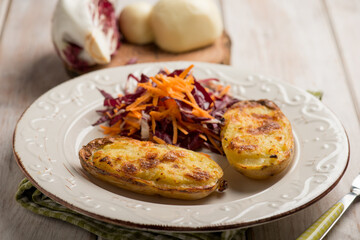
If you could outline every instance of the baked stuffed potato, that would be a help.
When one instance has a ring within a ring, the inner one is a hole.
[[[195,152],[174,146],[165,144],[157,144],[147,141],[141,141],[125,137],[108,137],[106,138],[99,138],[90,142],[79,151],[79,155],[82,167],[92,175],[100,179],[125,189],[144,194],[152,195],[157,194],[165,197],[190,200],[199,199],[205,197],[216,190],[224,190],[226,181],[222,180],[223,172],[219,165],[214,161],[204,154]]]
[[[225,122],[221,132],[221,138],[223,149],[230,164],[241,173],[248,177],[256,179],[264,179],[280,172],[287,167],[294,155],[294,140],[291,125],[289,121],[274,102],[267,100],[259,100],[257,101],[251,100],[249,101],[241,101],[233,105],[230,109],[225,112],[224,116]]]

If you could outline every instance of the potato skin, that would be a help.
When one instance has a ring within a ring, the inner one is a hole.
[[[82,167],[91,174],[100,179],[122,188],[139,193],[150,195],[160,195],[165,197],[189,200],[199,199],[205,197],[216,190],[223,190],[224,180],[222,180],[223,172],[219,165],[208,157],[206,155],[170,145],[164,144],[157,144],[147,141],[141,141],[125,137],[109,137],[95,139],[90,142],[79,151],[79,156]]]
[[[294,155],[294,140],[291,125],[289,121],[274,102],[267,100],[249,101],[241,101],[233,105],[224,115],[225,122],[221,132],[222,145],[227,158],[230,164],[237,170],[245,176],[255,179],[264,179],[274,175],[282,171],[287,167]]]

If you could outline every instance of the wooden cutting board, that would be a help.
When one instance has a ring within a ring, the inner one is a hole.
[[[131,64],[138,63],[154,62],[171,61],[178,61],[182,60],[191,61],[200,61],[214,63],[225,64],[230,65],[231,47],[231,41],[227,33],[224,31],[221,37],[218,38],[212,45],[203,48],[188,52],[177,54],[169,53],[164,51],[160,49],[154,44],[150,44],[142,46],[132,44],[125,42],[123,42],[115,55],[109,64],[96,66],[90,69],[87,72],[107,68]],[[74,76],[81,74],[86,72],[76,72],[68,70],[69,75]]]

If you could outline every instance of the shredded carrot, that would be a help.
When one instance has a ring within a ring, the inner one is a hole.
[[[180,123],[182,126],[186,126],[186,128],[190,131],[194,131],[199,130],[199,126],[197,124],[191,123],[180,121]]]
[[[207,135],[211,136],[211,137],[216,139],[216,140],[220,141],[220,137],[219,136],[212,133],[207,129],[205,128],[201,128],[202,131]]]
[[[186,135],[188,135],[188,131],[187,131],[182,127],[179,125],[177,125],[177,128]]]
[[[166,74],[170,74],[170,72],[165,66],[163,69],[166,73]]]
[[[189,85],[193,88],[194,81],[194,77],[191,75],[190,75],[184,80],[186,81],[190,84],[192,85]]]
[[[142,116],[142,114],[137,111],[133,111],[129,112],[127,116],[130,117],[137,118],[135,119],[140,119]]]
[[[149,77],[150,80],[138,83],[136,89],[142,88],[146,90],[139,96],[131,104],[125,103],[125,100],[120,100],[120,97],[127,97],[119,94],[112,115],[109,110],[105,112],[106,116],[110,119],[126,111],[126,115],[114,125],[110,126],[100,126],[103,130],[105,134],[114,135],[121,133],[125,131],[129,137],[134,134],[138,134],[141,129],[144,118],[148,122],[150,130],[150,138],[157,143],[165,144],[164,140],[155,136],[156,130],[161,131],[162,120],[167,119],[172,125],[172,143],[176,144],[183,139],[184,135],[194,132],[201,132],[198,136],[212,145],[222,154],[222,150],[219,145],[220,137],[207,127],[207,125],[200,122],[193,122],[196,120],[184,120],[183,103],[187,105],[193,116],[200,118],[215,119],[211,114],[214,108],[214,102],[211,103],[209,109],[203,109],[197,99],[198,95],[195,95],[199,90],[195,83],[195,79],[191,72],[195,65],[191,65],[178,75],[172,76],[167,76],[171,73],[168,69],[164,68],[164,72]],[[208,88],[204,87],[205,91],[209,92],[210,98],[214,101],[224,96],[229,92],[230,86],[213,85]]]
[[[156,124],[155,118],[152,116],[151,115],[152,125],[152,130],[153,134],[155,134]]]
[[[211,158],[210,155],[202,152],[198,152],[201,154],[209,158]]]
[[[111,120],[112,117],[109,112],[106,112],[106,114]]]
[[[151,84],[139,83],[138,86],[140,86],[146,89],[150,92],[156,95],[165,96],[169,95],[164,91],[158,88],[156,88],[150,85]]]
[[[156,119],[154,120],[161,120],[167,117],[169,112],[171,111],[169,110],[165,110],[167,111],[160,112],[152,111],[149,113],[151,117],[152,116],[154,118]]]
[[[129,111],[133,108],[137,106],[143,102],[144,102],[150,99],[151,98],[151,94],[147,92],[145,94],[140,97],[133,103],[126,107],[126,110]]]
[[[117,135],[120,131],[120,126],[122,122],[120,119],[118,122],[117,121],[114,125],[107,127],[109,126],[100,125],[100,128],[102,128],[104,132],[104,134],[110,135],[112,136]]]
[[[205,135],[201,134],[199,134],[199,137],[206,141],[207,141],[207,139]]]
[[[227,94],[230,88],[230,85],[227,86],[221,90],[220,94],[219,95],[220,98],[224,96],[226,94]]]
[[[197,110],[199,109],[193,109],[192,112],[192,114],[196,116],[200,116],[201,114],[202,113]]]
[[[160,79],[164,81],[162,82],[156,77],[150,77],[150,78],[153,82],[157,84],[158,87],[164,84],[162,83],[165,82],[163,79]],[[164,75],[159,75],[159,78],[162,78],[160,77]]]
[[[162,85],[170,82],[172,79],[171,77],[167,77],[162,74],[158,74],[160,75],[157,75],[155,81],[152,79],[153,81],[159,85]],[[159,80],[156,80],[157,79]]]
[[[116,108],[119,109],[123,108],[126,104],[123,103],[119,105],[116,105]]]
[[[109,130],[112,128],[102,125],[99,126],[103,129],[105,135],[106,134],[110,134],[111,131]]]
[[[153,105],[156,106],[158,105],[158,101],[159,97],[157,96],[156,95],[153,99]]]
[[[222,149],[217,145],[219,144],[216,144],[214,140],[209,136],[207,136],[210,141],[215,148],[216,148],[222,155],[223,153]]]
[[[163,140],[155,136],[153,136],[153,141],[154,139],[157,143],[161,144],[165,144],[167,143]]]
[[[191,91],[187,91],[185,92],[187,96],[193,104],[197,106],[198,107],[197,101],[196,103],[194,96],[193,98],[193,95],[189,92]]]
[[[183,79],[186,77],[186,76],[194,66],[193,64],[191,65],[181,73],[179,77]]]
[[[132,128],[128,131],[130,132],[126,135],[130,136],[135,133],[138,129],[134,128]]]
[[[175,117],[172,117],[173,131],[173,144],[176,144],[177,143],[178,131],[177,123]]]
[[[146,109],[146,107],[150,106],[154,106],[151,104],[142,104],[144,105],[140,105],[131,109],[131,111],[138,111],[141,110],[139,111],[144,110]]]
[[[206,117],[211,119],[215,118],[207,113],[209,112],[207,112],[199,107],[188,101],[183,99],[180,100],[182,101],[193,107],[195,109],[199,111],[195,113],[199,115],[197,115],[195,116],[202,117]]]
[[[136,129],[140,129],[140,124],[138,122],[132,121],[128,119],[127,120],[126,118],[125,123],[131,126]]]

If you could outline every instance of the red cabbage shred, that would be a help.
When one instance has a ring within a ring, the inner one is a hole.
[[[181,112],[181,117],[183,122],[192,124],[196,123],[206,127],[209,131],[215,135],[220,136],[221,128],[224,122],[223,116],[226,110],[239,100],[231,96],[226,94],[221,97],[213,90],[207,91],[204,87],[209,87],[208,84],[213,81],[218,81],[218,79],[211,78],[197,81],[194,76],[194,87],[191,93],[200,108],[210,112],[210,114],[216,120],[203,117],[197,117],[192,114],[192,107],[184,102],[174,99]],[[147,91],[139,86],[134,93],[129,93],[127,87],[125,87],[125,95],[120,97],[114,98],[108,93],[103,90],[98,89],[104,98],[104,109],[95,111],[101,116],[92,126],[107,123],[110,127],[130,113],[124,109]],[[197,150],[204,147],[209,149],[214,152],[220,153],[208,140],[206,141],[199,136],[204,132],[198,130],[189,132],[186,136],[183,132],[178,131],[178,135],[177,146],[192,150]],[[171,120],[166,118],[157,122],[154,135],[169,144],[172,144],[173,132],[173,126]],[[139,79],[130,73],[126,81],[134,80],[140,83],[151,82],[151,79],[143,73]],[[118,135],[131,137],[137,139],[141,139],[141,129],[130,136],[128,130],[122,130]],[[168,76],[180,75],[184,69],[179,69],[167,74],[164,70],[160,70],[159,73]],[[152,111],[156,111],[158,107],[154,106],[150,106],[143,110],[142,115],[148,115]],[[147,119],[141,118],[147,122],[149,127],[151,124],[151,118]],[[217,145],[221,148],[221,142],[214,139]],[[126,105],[119,111],[118,107],[122,104]],[[149,133],[152,136],[151,128]],[[157,86],[153,82],[152,86]],[[161,100],[170,99],[168,97]]]

